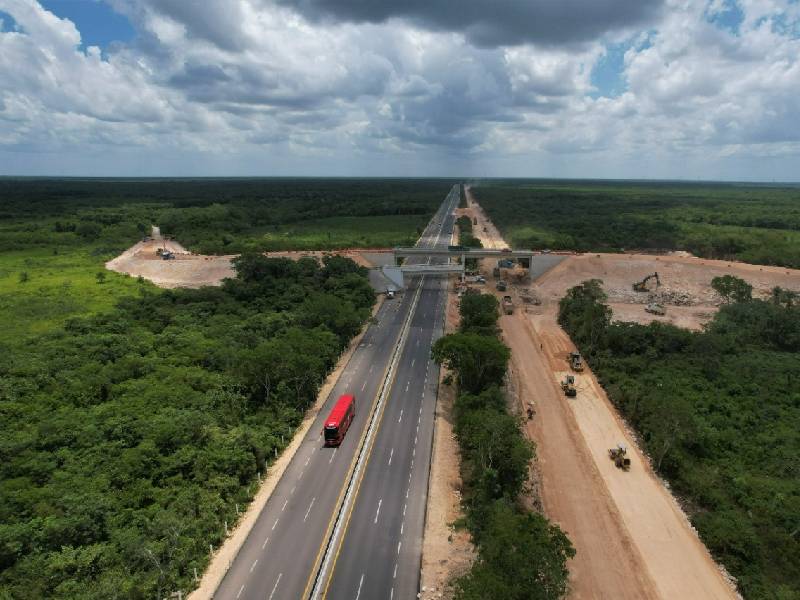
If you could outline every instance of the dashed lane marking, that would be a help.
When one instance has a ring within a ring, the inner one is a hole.
[[[306,521],[309,515],[315,501],[315,497],[313,497],[311,502],[307,511],[304,517],[303,522],[307,522]]]
[[[272,600],[274,596],[283,573],[279,573],[278,577],[275,584],[269,597],[269,600]]]
[[[363,583],[364,578],[364,574],[362,573],[359,584],[355,600],[358,600],[360,596],[361,590]]]

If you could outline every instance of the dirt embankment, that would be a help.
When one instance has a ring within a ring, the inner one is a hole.
[[[514,314],[500,318],[504,339],[511,349],[513,369],[518,378],[520,410],[531,400],[537,412],[525,428],[537,445],[539,492],[544,513],[566,531],[578,551],[570,566],[570,597],[575,599],[606,598],[735,598],[737,594],[700,540],[677,503],[652,470],[589,369],[575,376],[579,395],[573,399],[565,398],[558,383],[568,369],[566,354],[575,347],[556,322],[557,301],[569,287],[592,276],[605,279],[607,287],[631,285],[640,271],[614,270],[615,261],[641,260],[621,255],[609,255],[607,264],[602,257],[568,257],[532,285],[543,304],[521,309],[517,291],[512,291],[517,307]],[[470,198],[472,213],[479,218],[476,233],[488,247],[505,247],[503,240]],[[630,472],[619,471],[608,458],[608,449],[621,442],[627,445],[633,463]],[[667,274],[693,272],[681,285],[712,278],[689,269],[652,269],[651,263],[637,264],[643,276],[654,270]],[[665,259],[645,258],[661,267]],[[622,304],[641,309],[642,304]]]
[[[191,253],[176,241],[163,238],[158,228],[154,226],[152,236],[136,244],[105,264],[106,269],[146,279],[163,288],[177,288],[182,287],[193,288],[220,285],[223,279],[236,276],[231,260],[239,255],[200,255]],[[374,265],[370,258],[385,251],[381,249],[343,250],[334,253],[350,258],[360,265],[371,269]],[[320,258],[329,252],[306,251],[266,253],[273,257],[286,257],[295,260],[304,257]],[[168,250],[174,257],[166,260],[158,253],[158,249]]]

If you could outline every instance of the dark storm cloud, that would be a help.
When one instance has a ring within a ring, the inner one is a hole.
[[[281,4],[292,7],[311,20],[325,20],[378,23],[393,18],[406,19],[431,30],[462,32],[474,45],[486,47],[532,43],[547,45],[562,45],[590,41],[607,32],[645,24],[655,19],[664,5],[664,0],[389,0],[277,0]]]

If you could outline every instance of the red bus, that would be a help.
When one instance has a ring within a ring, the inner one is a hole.
[[[324,432],[325,446],[339,446],[341,443],[355,415],[355,396],[351,395],[341,395],[337,401],[325,423],[324,428]]]

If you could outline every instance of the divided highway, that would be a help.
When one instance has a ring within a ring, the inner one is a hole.
[[[429,359],[431,344],[441,332],[443,320],[444,287],[441,279],[423,278],[414,279],[400,299],[385,302],[365,334],[215,594],[215,599],[304,599],[312,589],[319,565],[327,560],[331,568],[318,583],[329,586],[328,598],[355,598],[361,586],[361,598],[413,598],[417,593],[438,369]],[[383,407],[372,444],[366,448],[351,514],[343,515],[341,548],[328,545],[354,464],[355,457],[393,356],[397,361]],[[357,396],[356,416],[340,448],[323,447],[323,422],[338,396],[347,392]],[[454,186],[418,242],[418,246],[448,245],[455,220],[452,213],[458,202],[458,186]]]
[[[395,379],[351,516],[328,583],[326,597],[332,600],[349,598],[415,598],[419,587],[420,565],[433,431],[433,423],[440,368],[430,359],[431,345],[442,335],[446,294],[445,279],[423,276],[421,293]],[[453,209],[457,206],[459,195],[456,185],[445,201],[447,209],[441,235],[427,238],[424,245],[431,247],[445,247],[449,244],[454,222]],[[431,263],[446,261],[434,258]]]

